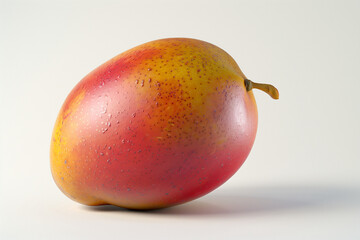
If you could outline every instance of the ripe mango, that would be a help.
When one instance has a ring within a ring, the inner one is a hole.
[[[257,129],[257,110],[252,87],[259,88],[278,99],[278,92],[272,85],[256,84],[247,79],[231,56],[221,49],[209,43],[200,40],[181,38],[172,38],[153,41],[133,48],[111,59],[91,72],[80,81],[67,97],[58,115],[52,136],[50,154],[52,175],[57,185],[66,196],[82,204],[93,205],[111,204],[132,209],[146,209],[161,208],[183,203],[200,197],[219,187],[237,171],[246,159],[253,145]]]

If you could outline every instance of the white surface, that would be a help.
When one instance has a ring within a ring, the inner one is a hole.
[[[124,239],[360,239],[360,148],[360,96],[360,74],[359,70],[360,56],[360,1],[159,1],[9,1],[0,0],[0,7],[0,207],[0,239]],[[49,148],[51,132],[59,109],[68,93],[81,78],[97,66],[119,53],[144,42],[165,37],[192,37],[214,43],[232,55],[247,76],[254,81],[273,83],[280,91],[280,101],[274,101],[261,92],[256,92],[259,114],[259,128],[254,147],[248,159],[236,175],[220,188],[205,197],[184,205],[154,212],[134,212],[112,207],[93,208],[82,206],[65,197],[57,188],[51,177],[49,166]]]

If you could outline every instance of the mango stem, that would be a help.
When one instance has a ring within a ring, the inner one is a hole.
[[[252,80],[246,79],[243,81],[245,82],[245,86],[247,91],[251,91],[253,88],[261,90],[265,92],[269,95],[274,99],[279,99],[279,93],[277,89],[273,86],[269,84],[257,83],[250,81]]]

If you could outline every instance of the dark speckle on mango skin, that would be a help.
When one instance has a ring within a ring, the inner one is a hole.
[[[212,44],[192,39],[164,39],[147,43],[126,51],[105,63],[90,73],[75,87],[66,100],[60,112],[54,129],[51,147],[51,165],[53,177],[61,190],[71,198],[86,205],[112,204],[128,208],[143,209],[166,207],[182,203],[199,197],[218,187],[233,175],[244,162],[252,147],[255,137],[257,125],[257,110],[252,92],[246,92],[244,84],[245,77],[233,59],[225,52]]]

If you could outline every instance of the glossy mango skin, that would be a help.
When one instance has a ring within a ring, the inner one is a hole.
[[[241,166],[251,150],[257,130],[257,109],[252,91],[247,92],[244,83],[245,76],[230,55],[221,49],[209,43],[195,39],[173,38],[153,41],[131,49],[115,57],[94,70],[78,83],[68,96],[59,113],[52,136],[50,154],[52,175],[57,185],[63,193],[77,202],[88,205],[110,204],[133,209],[149,209],[166,207],[186,202],[205,195],[227,181]]]

